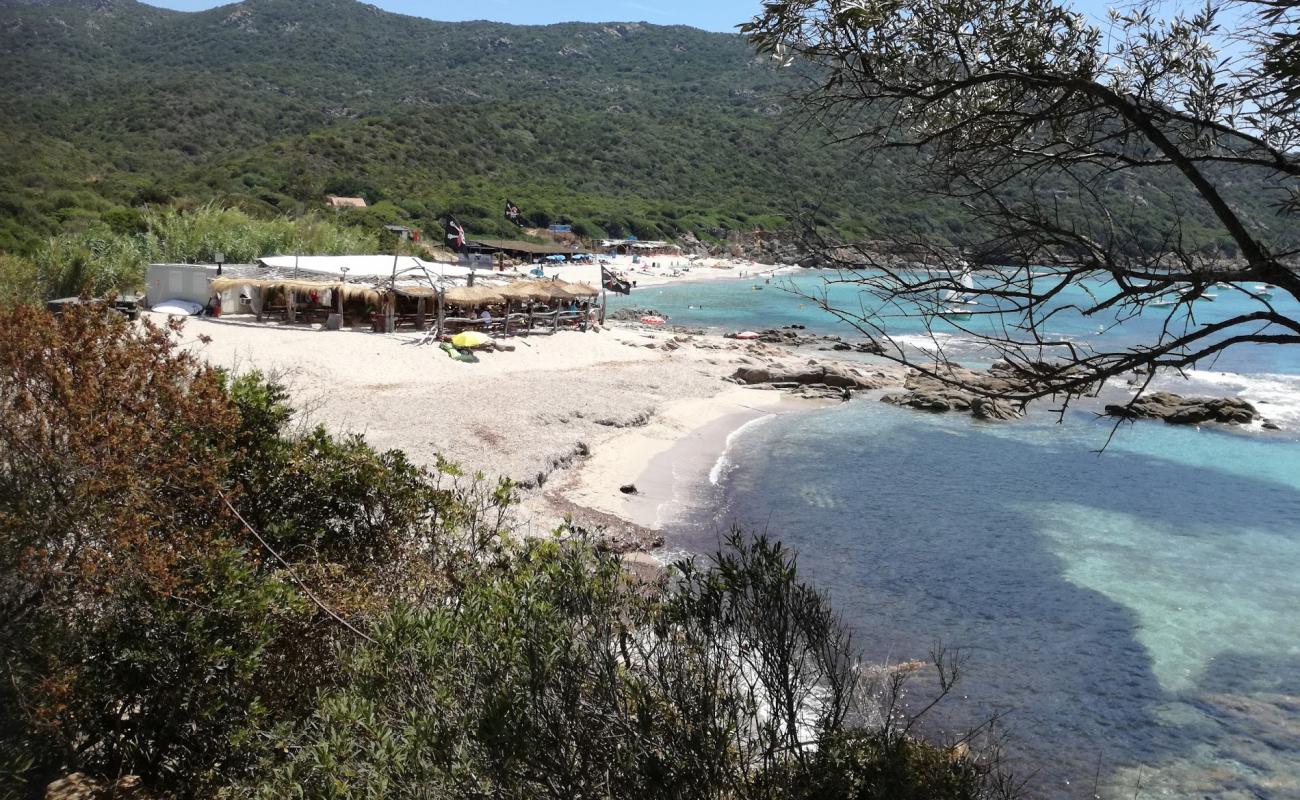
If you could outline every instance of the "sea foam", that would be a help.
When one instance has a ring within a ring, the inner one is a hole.
[[[774,419],[776,414],[767,414],[745,423],[729,434],[726,440],[724,448],[708,474],[709,483],[716,487],[728,471],[732,464],[728,456],[735,443],[742,434]]]

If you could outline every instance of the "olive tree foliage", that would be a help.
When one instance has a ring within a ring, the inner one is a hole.
[[[856,284],[876,299],[848,309],[815,292],[811,298],[881,344],[887,356],[953,381],[941,349],[937,360],[919,357],[889,338],[886,317],[913,314],[931,323],[940,318],[984,342],[1019,374],[1007,398],[1022,404],[1049,395],[1076,396],[1126,372],[1188,367],[1243,343],[1300,344],[1300,321],[1278,309],[1276,300],[1300,298],[1295,218],[1300,208],[1300,5],[1294,0],[1213,0],[1180,8],[1153,2],[1122,5],[1103,22],[1093,21],[1057,0],[772,0],[743,30],[759,50],[809,73],[808,89],[800,98],[807,117],[867,158],[886,158],[913,176],[919,189],[959,200],[970,212],[974,234],[962,250],[935,246],[911,231],[890,231],[895,255],[901,245],[910,269],[881,254],[880,242],[845,245],[811,222],[802,227],[827,261],[851,269],[836,280]],[[1138,346],[1070,341],[1052,334],[1054,316],[1079,314],[1108,329],[1145,312],[1164,321],[1158,333]],[[1243,300],[1229,317],[1201,325],[1192,305],[1214,289]],[[1245,195],[1270,197],[1276,216],[1249,218],[1241,208]],[[1177,222],[1161,227],[1142,212],[1154,200],[1176,208]],[[964,257],[998,266],[967,278]],[[957,293],[967,296],[969,319],[946,306]],[[1207,230],[1223,244],[1207,248]]]

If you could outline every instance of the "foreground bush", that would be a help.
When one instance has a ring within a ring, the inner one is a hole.
[[[761,537],[750,542],[737,532],[707,565],[688,564],[651,588],[624,575],[616,557],[602,552],[583,537],[521,543],[472,576],[454,600],[429,608],[396,607],[373,630],[374,641],[351,649],[337,687],[323,693],[313,716],[284,744],[291,757],[242,792],[255,797],[368,798],[877,798],[881,800],[970,800],[1012,793],[968,754],[936,748],[908,737],[898,719],[880,720],[880,694],[892,688],[860,671],[842,627],[822,596],[797,580],[793,557],[779,545]]]
[[[425,472],[403,458],[318,429],[297,430],[283,389],[254,374],[231,379],[177,348],[171,330],[129,323],[96,307],[73,308],[62,318],[20,306],[0,310],[0,698],[0,793],[35,795],[51,779],[77,770],[106,781],[133,774],[157,797],[483,798],[899,798],[965,800],[1008,794],[990,765],[913,740],[896,709],[899,683],[860,666],[844,627],[824,597],[798,580],[794,558],[777,543],[735,534],[711,561],[683,563],[652,584],[635,581],[585,532],[564,527],[552,538],[511,541],[508,523],[514,488],[465,479],[450,464]]]
[[[256,732],[304,713],[317,688],[329,683],[337,644],[353,635],[336,617],[363,618],[369,609],[385,607],[387,594],[418,597],[441,584],[427,562],[453,528],[436,521],[478,519],[456,505],[474,496],[442,489],[398,454],[378,454],[356,439],[337,440],[318,430],[293,435],[282,390],[253,375],[232,381],[176,348],[170,332],[89,308],[71,310],[60,320],[41,310],[19,307],[0,311],[0,653],[0,754],[12,754],[1,763],[30,763],[33,780],[76,769],[102,775],[139,774],[154,787],[196,793],[238,775],[262,755]],[[261,526],[257,536],[234,514]]]

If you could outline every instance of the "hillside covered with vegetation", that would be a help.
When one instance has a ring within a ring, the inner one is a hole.
[[[736,35],[631,23],[522,27],[491,23],[441,23],[388,13],[352,0],[251,0],[198,13],[170,12],[129,0],[0,1],[0,162],[0,252],[31,255],[59,234],[145,231],[141,213],[151,207],[233,206],[261,219],[319,211],[326,193],[362,195],[376,207],[364,213],[341,212],[338,222],[374,230],[384,222],[404,221],[434,231],[445,214],[454,212],[472,233],[501,235],[513,231],[500,212],[507,196],[519,204],[529,225],[568,222],[582,235],[721,238],[734,231],[777,227],[794,210],[821,207],[821,220],[845,235],[870,237],[905,228],[957,245],[969,239],[971,224],[958,204],[906,185],[895,162],[855,163],[846,149],[828,146],[825,132],[800,128],[792,97],[806,76],[776,68]],[[1115,208],[1163,228],[1181,211],[1184,234],[1213,249],[1221,240],[1207,213],[1184,205],[1173,185],[1115,183]],[[1261,198],[1259,217],[1272,214]]]

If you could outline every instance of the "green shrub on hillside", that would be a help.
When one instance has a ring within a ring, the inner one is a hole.
[[[18,302],[29,302],[40,299],[45,293],[42,287],[40,272],[36,264],[28,258],[0,253],[0,306]]]
[[[52,237],[34,252],[34,277],[21,259],[0,263],[0,276],[9,295],[37,300],[87,293],[97,296],[111,292],[130,293],[141,289],[148,263],[165,262],[186,263],[211,262],[219,251],[229,263],[249,263],[268,255],[296,253],[315,255],[374,253],[379,249],[379,225],[358,226],[317,216],[259,218],[242,210],[207,204],[192,210],[151,210],[136,218],[128,213],[109,215],[123,231],[98,222],[85,230]]]

